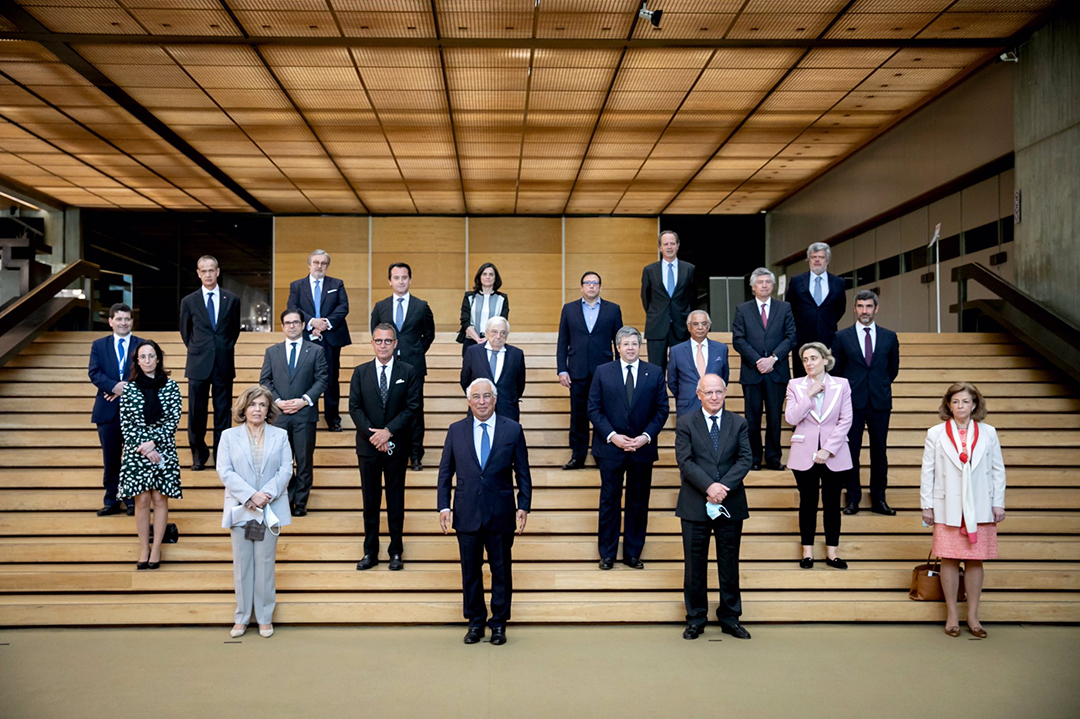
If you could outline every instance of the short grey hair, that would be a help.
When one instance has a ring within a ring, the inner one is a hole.
[[[331,260],[329,253],[322,249],[315,249],[309,254],[307,262],[309,266],[310,265],[312,258],[317,255],[324,255],[327,259],[327,264],[330,264]]]
[[[473,389],[477,384],[484,383],[488,384],[490,386],[493,398],[497,398],[497,388],[492,380],[484,377],[480,377],[473,380],[468,386],[465,393],[466,398],[470,397]]]
[[[707,311],[699,309],[697,309],[690,312],[687,317],[687,325],[689,326],[692,321],[692,317],[697,314],[704,315],[705,319],[709,324],[711,329],[712,320]]]
[[[485,334],[491,330],[493,324],[503,324],[508,335],[510,332],[510,324],[506,318],[496,315],[488,319],[485,326]]]
[[[807,250],[807,259],[809,260],[811,254],[818,252],[824,251],[826,255],[826,262],[827,264],[831,262],[831,248],[828,244],[821,242],[816,242],[811,244],[810,244]]]
[[[764,276],[768,276],[775,285],[775,276],[773,272],[763,267],[759,267],[752,272],[750,276],[749,284],[752,289],[755,285],[757,278]]]
[[[633,336],[637,338],[640,345],[642,342],[642,335],[635,327],[629,326],[622,326],[617,332],[615,336],[615,345],[617,349],[620,346],[622,341],[627,338]]]

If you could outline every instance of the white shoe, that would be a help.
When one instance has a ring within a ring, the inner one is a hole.
[[[271,637],[274,633],[273,625],[267,625],[265,629],[260,625],[259,632],[260,636],[267,638]]]
[[[235,625],[230,631],[230,638],[238,638],[243,636],[247,629],[247,625],[236,625],[241,627],[237,629]]]

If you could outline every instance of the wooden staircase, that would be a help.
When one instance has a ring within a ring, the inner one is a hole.
[[[1080,622],[1080,398],[1055,370],[1004,334],[901,334],[902,358],[890,435],[890,502],[899,512],[892,519],[865,512],[844,519],[840,554],[852,563],[848,571],[798,569],[797,493],[791,472],[756,471],[746,478],[752,517],[745,525],[741,567],[746,621],[923,621],[944,619],[944,605],[911,601],[906,597],[911,570],[930,550],[930,533],[920,522],[918,487],[923,441],[947,384],[960,379],[976,382],[987,397],[991,422],[1000,432],[1008,474],[1008,518],[999,531],[1000,560],[989,565],[982,614],[985,621]],[[138,549],[133,518],[94,516],[101,503],[101,454],[90,416],[94,390],[85,376],[89,346],[96,333],[50,333],[34,342],[0,372],[0,626],[171,624],[229,624],[234,605],[229,539],[220,527],[221,485],[215,472],[183,473],[184,499],[170,503],[170,519],[180,527],[180,543],[166,546],[160,571],[135,572]],[[435,503],[436,470],[445,428],[467,409],[457,380],[461,353],[451,334],[440,334],[428,357],[426,470],[407,474],[405,572],[354,571],[362,546],[361,498],[351,421],[340,435],[320,429],[310,514],[284,529],[278,548],[276,621],[283,623],[437,623],[462,621],[457,543],[439,532]],[[683,620],[681,539],[674,509],[679,483],[673,448],[675,414],[660,439],[660,461],[655,469],[645,570],[598,571],[595,534],[600,480],[596,468],[564,473],[558,467],[567,460],[568,394],[556,381],[553,333],[518,333],[510,339],[526,353],[530,379],[522,410],[533,468],[534,498],[527,533],[515,540],[514,622],[673,622]],[[237,347],[236,392],[257,380],[264,349],[279,335],[243,334]],[[185,393],[183,346],[175,333],[146,334],[162,344],[168,365]],[[353,365],[371,358],[366,335],[344,352],[340,379],[345,397]],[[728,409],[743,410],[735,355]],[[177,436],[182,464],[188,462],[185,415]],[[715,333],[713,338],[730,343],[729,333]]]

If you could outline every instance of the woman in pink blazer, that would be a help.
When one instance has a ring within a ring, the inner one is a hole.
[[[853,467],[848,446],[848,432],[852,424],[852,410],[849,384],[846,379],[832,376],[826,372],[834,366],[834,359],[828,348],[816,341],[801,346],[800,354],[807,376],[790,380],[787,386],[785,419],[794,429],[787,467],[793,470],[800,495],[799,522],[803,557],[799,566],[808,570],[814,565],[813,550],[819,490],[820,490],[827,557],[825,561],[828,566],[838,569],[847,569],[847,563],[836,555],[841,527],[841,489],[844,476]]]

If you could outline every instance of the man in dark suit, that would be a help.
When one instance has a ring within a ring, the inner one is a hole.
[[[891,385],[899,373],[899,342],[895,332],[876,325],[879,298],[871,290],[860,290],[855,297],[856,324],[837,333],[832,349],[835,360],[833,374],[847,379],[851,389],[853,420],[848,439],[853,465],[848,477],[845,515],[858,513],[861,496],[860,462],[864,425],[869,432],[871,470],[870,477],[871,511],[888,516],[896,515],[885,500],[888,480],[887,439],[892,406]]]
[[[584,468],[589,444],[588,398],[595,370],[599,365],[611,362],[615,355],[613,349],[615,336],[622,323],[621,309],[618,304],[601,300],[602,279],[598,273],[589,271],[583,274],[580,282],[582,299],[565,304],[561,313],[556,351],[557,369],[560,384],[570,390],[571,405],[569,442],[572,453],[571,459],[563,467],[564,471]]]
[[[265,350],[259,383],[270,391],[281,412],[274,425],[287,430],[296,468],[288,487],[291,516],[304,516],[313,481],[313,457],[316,443],[317,403],[328,382],[327,362],[322,348],[304,339],[305,315],[300,309],[289,308],[282,313],[281,320],[286,337],[285,342],[272,345]]]
[[[676,415],[680,416],[690,410],[700,408],[701,403],[697,393],[698,380],[706,374],[715,374],[723,378],[726,387],[729,377],[728,348],[725,344],[708,338],[708,334],[711,329],[711,317],[703,310],[693,310],[687,318],[687,324],[691,338],[685,342],[671,347],[667,372],[667,384],[676,400]]]
[[[638,570],[644,567],[641,557],[646,537],[652,469],[658,458],[658,437],[669,415],[669,404],[662,371],[656,366],[639,360],[641,336],[637,329],[628,326],[620,329],[615,337],[620,359],[597,368],[589,396],[589,417],[594,426],[592,452],[599,465],[601,479],[598,530],[599,567],[604,570],[612,570],[618,549],[620,520],[619,513],[625,478],[626,498],[623,520],[623,563]]]
[[[300,308],[308,319],[306,327],[309,340],[321,343],[325,356],[329,380],[324,395],[324,418],[330,431],[341,432],[340,405],[340,354],[342,348],[351,344],[351,338],[346,320],[349,309],[348,299],[343,281],[326,275],[330,262],[330,255],[325,250],[315,249],[308,257],[309,276],[293,281],[290,286],[287,308]]]
[[[92,422],[96,423],[103,456],[103,486],[105,491],[102,509],[97,512],[98,516],[124,513],[126,504],[127,515],[134,515],[134,502],[130,498],[119,503],[117,495],[123,444],[119,415],[119,399],[127,385],[136,351],[142,340],[132,334],[133,314],[131,307],[121,302],[110,306],[108,322],[113,331],[111,335],[97,339],[92,344],[88,368],[89,379],[98,388],[92,414]]]
[[[453,423],[448,429],[438,473],[437,498],[441,531],[446,535],[452,525],[457,535],[462,572],[464,617],[470,622],[464,641],[468,645],[479,642],[485,634],[485,622],[491,627],[493,646],[506,643],[506,624],[511,614],[512,582],[512,547],[515,533],[524,532],[531,503],[531,480],[526,441],[521,425],[496,413],[498,389],[486,378],[476,378],[466,389],[471,416]],[[490,621],[484,599],[482,565],[485,547],[492,577]],[[451,481],[456,475],[456,486],[451,513]],[[517,500],[515,505],[513,490],[516,476]]]
[[[424,447],[425,426],[423,398],[423,383],[427,372],[426,353],[435,338],[435,324],[432,312],[427,302],[410,294],[411,279],[411,266],[400,261],[390,265],[388,275],[393,294],[376,303],[372,311],[370,327],[372,331],[381,323],[391,324],[396,328],[398,341],[396,357],[413,368],[419,377],[420,387],[420,406],[415,415],[413,436],[411,444],[411,470],[421,472]]]
[[[182,298],[180,310],[180,335],[187,349],[185,376],[188,380],[188,436],[193,458],[192,471],[203,471],[211,453],[205,442],[205,436],[208,412],[208,397],[212,388],[214,412],[213,444],[216,451],[221,433],[231,426],[232,383],[235,376],[234,348],[240,331],[240,300],[236,295],[221,288],[218,284],[220,269],[216,258],[206,255],[199,258],[196,265],[202,288]]]
[[[831,248],[825,243],[815,242],[807,249],[808,272],[797,275],[791,278],[785,297],[793,312],[796,329],[796,350],[809,342],[821,342],[827,347],[832,347],[838,324],[847,310],[845,284],[843,279],[826,271],[831,258]],[[792,352],[792,369],[795,377],[805,376],[805,370],[796,352]]]
[[[749,517],[744,481],[752,462],[747,423],[742,417],[723,409],[727,385],[718,375],[707,374],[699,380],[697,390],[700,406],[679,416],[676,433],[676,456],[682,481],[675,514],[681,519],[684,554],[684,592],[687,626],[683,634],[684,639],[696,639],[706,626],[708,612],[707,589],[708,552],[711,536],[716,536],[716,556],[721,597],[716,613],[723,632],[741,639],[749,639],[751,634],[737,622],[742,612],[738,565],[743,522]]]
[[[790,377],[787,355],[795,348],[795,327],[790,305],[785,302],[771,299],[774,282],[774,274],[765,268],[758,268],[751,274],[750,283],[755,299],[737,306],[733,321],[733,347],[741,355],[740,383],[743,388],[745,417],[749,425],[750,444],[753,455],[753,470],[759,470],[762,464],[761,416],[763,402],[766,415],[766,438],[764,450],[764,465],[767,469],[782,470],[780,437],[781,431],[781,414],[787,383]]]
[[[389,554],[389,570],[403,570],[403,527],[405,511],[405,478],[416,419],[421,409],[421,380],[419,371],[396,355],[398,347],[397,332],[392,324],[380,323],[373,329],[371,342],[375,353],[373,361],[356,366],[350,382],[349,411],[356,428],[356,449],[361,477],[365,539],[363,556],[356,566],[357,570],[368,570],[379,563],[379,537],[383,484],[385,480],[387,514],[390,537]]]
[[[522,349],[506,344],[509,332],[509,323],[504,317],[498,316],[489,319],[485,328],[485,343],[471,346],[465,350],[460,380],[463,391],[477,378],[492,379],[498,390],[496,413],[500,416],[520,422],[520,400],[526,387],[526,371],[524,354]]]
[[[648,357],[650,363],[659,366],[664,372],[668,359],[667,353],[670,347],[687,339],[686,318],[696,301],[694,271],[694,265],[678,259],[677,254],[680,242],[677,233],[669,230],[660,233],[658,243],[662,259],[645,267],[642,272],[641,289],[642,303],[646,313],[645,337],[648,342]]]

